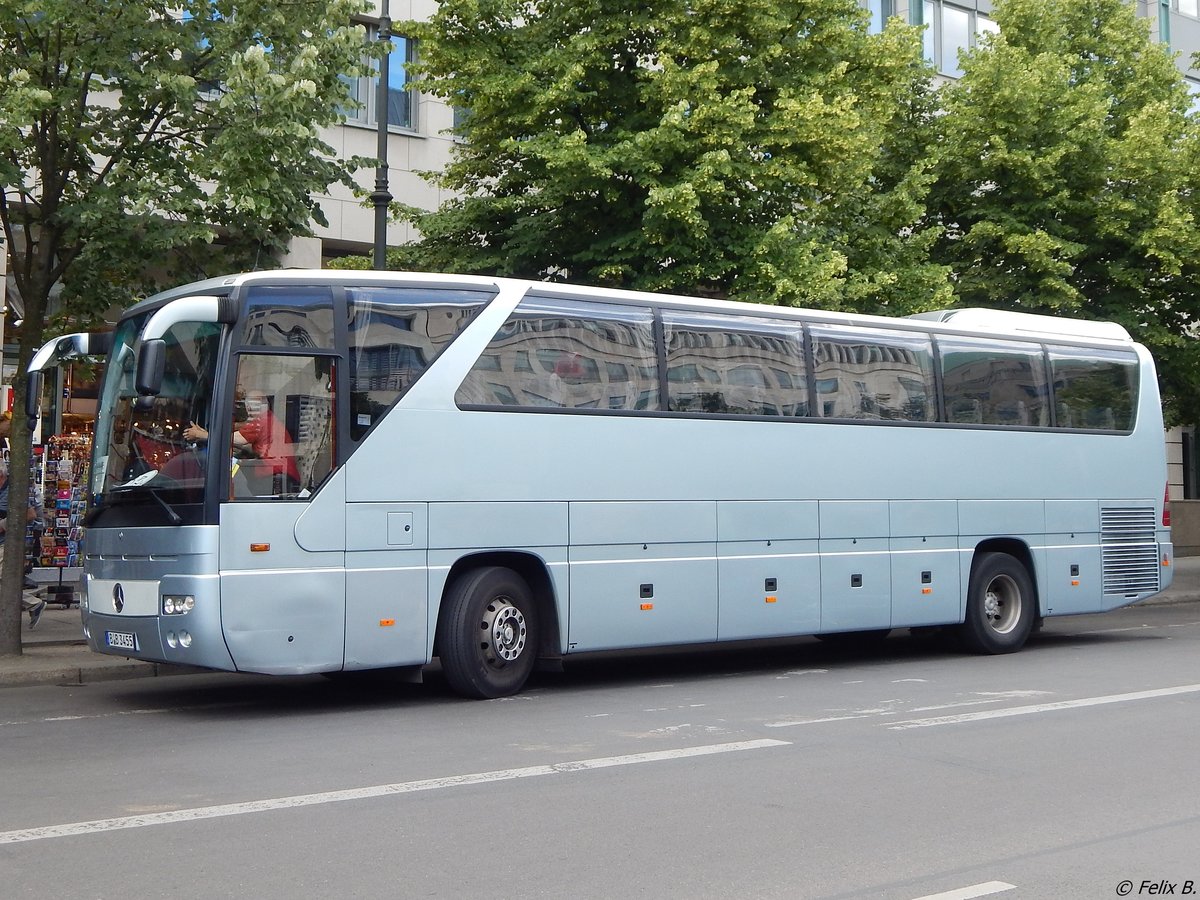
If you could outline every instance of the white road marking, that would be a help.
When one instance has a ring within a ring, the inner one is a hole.
[[[1007,692],[977,692],[972,695],[981,699],[957,701],[944,704],[917,707],[907,710],[899,708],[901,704],[911,701],[899,700],[882,701],[889,705],[873,708],[847,709],[829,709],[825,711],[831,714],[826,716],[784,720],[764,723],[765,727],[778,728],[817,724],[873,717],[893,717],[903,713],[907,714],[995,703],[1001,702],[1006,699],[1012,699],[1047,695],[1046,691],[1019,690]]]
[[[125,716],[155,715],[172,713],[181,711],[186,708],[177,708],[140,709],[124,710],[95,714],[83,714],[55,716],[24,720],[12,720],[0,721],[0,727],[8,727],[35,724],[73,722],[77,721]],[[190,712],[198,710],[217,708],[222,709],[243,706],[248,704],[206,704],[202,706],[187,707],[186,711]]]
[[[1175,687],[1103,696],[1009,708],[988,710],[962,714],[898,722],[888,726],[889,730],[902,730],[953,724],[1071,709],[1158,698],[1200,692],[1200,683]]]
[[[236,816],[352,800],[359,800],[449,788],[655,762],[784,746],[790,745],[788,741],[761,739],[709,745],[494,771],[351,789],[228,804],[0,832],[0,845],[97,833],[125,829],[174,824],[214,818]]]
[[[871,714],[864,713],[858,714],[794,720],[788,720],[764,723],[765,727],[772,728],[780,728],[804,725],[818,724],[841,721],[869,718]]]
[[[1144,624],[1117,628],[1099,629],[1085,631],[1066,633],[1062,636],[1072,636],[1091,635],[1139,631],[1154,628],[1181,628],[1192,627],[1200,625],[1200,621],[1194,622],[1163,624]]]
[[[926,895],[915,900],[971,900],[975,898],[1008,891],[1016,888],[1016,886],[1004,882],[994,881],[979,884],[932,895]]]

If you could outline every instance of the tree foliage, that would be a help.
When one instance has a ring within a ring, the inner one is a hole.
[[[954,268],[957,303],[1109,320],[1121,323],[1155,352],[1169,415],[1200,422],[1200,358],[1195,341],[1185,336],[1200,314],[1200,231],[1196,223],[1197,127],[1189,112],[1190,98],[1168,48],[1149,39],[1148,25],[1125,0],[999,0],[994,9],[1001,33],[966,55],[962,79],[942,89],[936,179],[930,198],[931,220],[940,231],[933,258]]]
[[[394,255],[397,266],[546,278],[838,308],[874,308],[905,312],[948,301],[944,268],[926,263],[928,235],[907,228],[921,217],[929,178],[921,140],[930,111],[928,78],[915,29],[897,24],[879,36],[867,34],[864,13],[853,0],[763,0],[754,4],[712,0],[668,0],[640,5],[604,0],[445,0],[430,23],[407,25],[423,42],[416,83],[465,111],[453,162],[431,178],[456,197],[432,213],[406,209],[424,238]]]
[[[358,71],[365,55],[361,32],[350,21],[366,8],[362,0],[35,0],[0,0],[0,221],[11,258],[10,272],[25,308],[17,370],[23,372],[43,335],[49,313],[86,324],[114,304],[124,304],[154,277],[171,281],[237,266],[267,264],[292,236],[310,233],[311,220],[324,221],[313,197],[338,180],[348,184],[360,160],[338,160],[318,130],[338,121],[349,94],[343,75]],[[0,653],[19,652],[19,553],[10,553],[5,565],[0,622]],[[28,481],[29,434],[20,416],[14,426],[12,496],[22,496]],[[24,398],[25,378],[14,381],[18,409]]]

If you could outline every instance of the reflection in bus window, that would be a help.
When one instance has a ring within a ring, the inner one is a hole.
[[[264,347],[304,349],[310,348],[331,349],[334,345],[332,291],[330,287],[296,286],[257,286],[248,291],[246,300],[247,310],[243,344]]]
[[[903,332],[845,327],[815,326],[811,330],[814,352],[814,367],[823,416],[850,419],[935,421],[937,414],[932,345],[928,336]]]
[[[1055,419],[1058,427],[1095,430],[1118,431],[1132,431],[1134,419],[1134,399],[1137,393],[1138,362],[1135,355],[1113,351],[1079,350],[1052,347],[1049,354],[1055,401]]]
[[[421,375],[432,361],[469,322],[491,297],[491,292],[459,290],[433,290],[417,288],[355,287],[347,289],[351,395],[350,437],[357,441]],[[482,367],[500,366],[499,358],[486,356],[477,363]]]
[[[525,299],[493,339],[462,384],[455,399],[465,406],[512,406],[567,409],[640,410],[658,408],[657,372],[652,313],[646,308],[597,303],[563,302],[534,297]]]
[[[953,423],[1004,425],[1018,427],[1049,426],[1048,384],[1041,348],[1034,344],[983,342],[964,339],[939,339],[938,344],[942,362],[943,384],[948,420]]]
[[[669,407],[672,411],[735,415],[776,416],[803,416],[808,414],[808,395],[803,353],[801,324],[765,318],[750,320],[714,314],[666,311],[663,316],[667,353],[667,379],[670,390]]]

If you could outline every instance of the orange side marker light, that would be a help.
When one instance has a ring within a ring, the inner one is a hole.
[[[381,619],[380,618],[379,623],[380,627],[390,627],[395,625],[395,619],[389,618]]]
[[[270,543],[251,543],[249,548],[251,552],[270,552]]]
[[[922,588],[922,595],[929,595],[933,593],[933,589],[929,587]]]
[[[772,604],[777,602],[777,596],[765,596],[765,603]]]
[[[644,611],[653,610],[655,604],[651,603],[641,603],[640,606],[640,610]]]

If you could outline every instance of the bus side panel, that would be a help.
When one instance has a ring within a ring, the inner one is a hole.
[[[429,504],[429,546],[433,549],[504,549],[565,546],[568,534],[566,503],[546,502],[445,502]]]
[[[958,621],[960,605],[959,587],[958,516],[957,505],[954,501],[936,500],[918,501],[904,500],[889,502],[890,551],[892,555],[891,588],[891,627],[904,627],[953,623]]]
[[[958,541],[956,537],[891,538],[891,628],[957,623],[961,604]]]
[[[426,550],[409,551],[368,551],[347,554],[346,584],[345,669],[350,670],[426,664],[429,660],[427,651],[428,607],[428,555]]]
[[[821,566],[817,540],[799,541],[774,541],[723,542],[718,545],[719,591],[718,638],[723,641],[791,635],[811,634],[821,629]]]
[[[889,511],[887,501],[821,501],[819,505],[821,570],[821,632],[831,632],[889,628],[891,619],[891,563],[889,551]]]
[[[1102,607],[1102,568],[1099,529],[1099,504],[1095,501],[1046,500],[1045,574],[1046,590],[1043,606],[1047,616],[1100,611]]]
[[[716,503],[707,501],[683,502],[586,502],[570,504],[570,596],[569,649],[592,650],[716,641],[717,633]]]
[[[731,640],[812,633],[820,629],[820,562],[818,552],[818,504],[814,501],[718,501],[718,639]]]
[[[419,503],[351,503],[346,505],[346,625],[345,670],[416,665],[428,663],[428,504]]]
[[[227,646],[239,671],[273,674],[298,674],[339,670],[343,667],[345,618],[345,553],[340,551],[307,552],[298,546],[295,535],[296,522],[308,504],[281,502],[223,504],[221,509],[220,546],[222,623]],[[256,550],[251,547],[264,545],[270,549]]]

